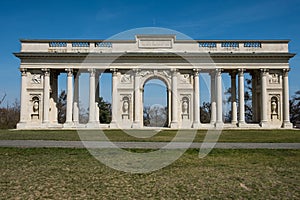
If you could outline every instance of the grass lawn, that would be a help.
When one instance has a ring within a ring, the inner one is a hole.
[[[31,149],[13,148],[0,148],[0,173],[1,177],[0,186],[0,193],[1,199],[39,199],[43,198],[58,199],[143,199],[147,198],[158,199],[273,199],[300,199],[299,185],[300,181],[300,150],[213,150],[207,157],[199,159],[197,150],[189,150],[178,160],[165,168],[146,174],[133,174],[117,171],[107,167],[96,160],[84,149],[36,148]]]
[[[300,130],[223,130],[218,142],[267,142],[273,143],[279,142],[289,142],[291,143],[300,142]],[[37,130],[33,131],[25,130],[27,131],[15,130],[0,130],[0,140],[66,140],[75,141],[80,140],[77,131],[57,130]],[[112,141],[153,141],[167,142],[172,140],[176,134],[176,131],[170,130],[164,130],[156,134],[152,137],[148,138],[142,138],[134,137],[121,130],[104,130],[106,136]],[[105,140],[97,134],[97,131],[91,131],[86,133],[85,133],[87,137],[82,138],[85,140]],[[199,130],[196,135],[194,142],[202,142],[207,132],[203,130]],[[131,130],[137,135],[145,135],[153,131],[145,130]],[[186,137],[181,137],[179,141],[188,141],[187,137],[191,134],[191,131],[186,131]]]

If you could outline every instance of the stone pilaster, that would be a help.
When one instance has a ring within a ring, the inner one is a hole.
[[[23,68],[21,70],[20,68],[21,74],[21,92],[20,90],[21,95],[20,116],[20,121],[18,125],[18,127],[20,123],[26,123],[28,121],[28,117],[27,104],[28,106],[27,97],[27,70]]]
[[[285,128],[291,128],[293,127],[291,121],[290,123],[289,110],[289,86],[288,75],[289,69],[283,69],[283,123],[282,127]]]
[[[141,124],[140,113],[141,109],[144,109],[141,106],[141,101],[140,97],[141,97],[140,78],[140,71],[139,69],[135,69],[134,82],[134,117],[133,128],[141,128]]]
[[[199,82],[200,84],[199,77],[199,71],[198,69],[194,69],[194,117],[193,128],[200,128],[200,108],[199,104],[200,98],[200,91]]]
[[[44,78],[43,95],[43,122],[44,124],[48,124],[49,122],[49,117],[50,99],[50,70],[48,69],[42,69],[42,70],[44,73]]]
[[[112,119],[110,124],[110,128],[117,128],[117,123],[118,107],[118,95],[117,90],[118,78],[118,74],[117,69],[111,69],[112,73]]]
[[[170,123],[171,128],[178,128],[178,95],[178,88],[177,90],[178,85],[177,81],[178,77],[178,73],[177,69],[173,69],[175,70],[172,70],[172,82],[171,87],[172,93],[172,97],[171,101],[172,105],[171,107],[172,111],[172,116],[171,125]]]
[[[261,69],[261,121],[260,123],[261,127],[268,127],[268,116],[267,111],[268,113],[268,107],[267,84],[267,77],[269,73],[268,74],[268,69]]]

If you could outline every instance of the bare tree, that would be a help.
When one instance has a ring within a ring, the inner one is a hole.
[[[0,128],[3,129],[9,129],[16,128],[16,124],[19,122],[20,118],[20,104],[18,100],[16,99],[12,105],[8,105],[10,104],[8,102],[6,107],[1,107],[0,110]],[[2,98],[1,103],[3,103],[4,98]]]
[[[290,101],[290,119],[294,126],[300,122],[300,90],[298,91],[296,91],[294,95],[292,97]]]
[[[6,92],[1,99],[0,102],[0,107],[1,105],[4,101],[6,97]]]

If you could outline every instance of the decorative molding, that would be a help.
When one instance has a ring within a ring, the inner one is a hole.
[[[273,73],[269,74],[269,83],[272,84],[276,84],[280,83],[280,77],[278,73]]]
[[[180,83],[190,83],[191,82],[190,78],[190,74],[181,74],[180,77]]]
[[[131,78],[131,74],[123,74],[121,79],[121,83],[131,83],[132,82]]]

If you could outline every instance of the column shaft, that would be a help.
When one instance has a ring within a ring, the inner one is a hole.
[[[283,128],[292,128],[292,124],[290,123],[289,110],[289,86],[288,75],[289,69],[284,69],[283,72]]]
[[[245,110],[244,93],[244,69],[239,69],[238,78],[239,86],[239,90],[238,88],[239,94],[238,92],[239,96],[239,125],[244,124],[245,122]]]
[[[268,120],[267,113],[268,108],[267,107],[267,79],[268,71],[265,69],[261,69],[261,123],[260,123],[262,127],[266,127],[267,125]]]
[[[117,87],[118,77],[117,70],[115,69],[111,70],[113,71],[112,76],[112,119],[111,124],[115,124],[117,120],[118,109],[117,100],[118,100],[117,93]]]
[[[200,110],[199,105],[200,95],[199,78],[199,71],[197,70],[193,70],[195,71],[194,74],[194,119],[193,128],[199,128],[200,124]]]
[[[43,101],[43,123],[49,123],[49,114],[50,98],[50,73],[49,69],[43,69],[44,73],[44,82]]]
[[[222,71],[221,69],[217,69],[216,76],[217,95],[217,114],[216,127],[219,127],[223,125],[223,121],[222,116],[223,113],[222,108],[222,80],[221,71]]]
[[[135,128],[139,128],[141,124],[140,123],[140,110],[143,109],[140,104],[141,102],[141,98],[140,100],[141,94],[140,96],[141,91],[140,86],[140,77],[139,70],[137,70],[135,71],[134,82],[134,102],[135,100],[134,107],[134,114],[135,114],[134,118],[134,122],[133,127]]]
[[[233,72],[229,75],[231,75],[231,112],[232,116],[231,123],[235,125],[236,125],[237,121],[237,110],[236,93],[236,72]]]
[[[172,101],[172,115],[171,128],[178,128],[178,101],[179,101],[177,93],[177,77],[178,73],[177,70],[174,70],[172,74],[172,98],[171,103]]]
[[[27,113],[28,113],[26,109],[27,107],[27,100],[26,96],[27,96],[26,92],[27,88],[27,73],[25,69],[21,69],[21,95],[20,116],[20,123],[24,123],[28,120]]]
[[[216,80],[215,78],[216,74],[215,72],[211,72],[210,74],[211,80],[211,117],[210,122],[211,124],[215,124],[216,120]]]
[[[89,123],[94,123],[96,121],[95,118],[95,69],[90,69],[89,72],[90,72],[89,85]]]
[[[67,73],[67,100],[66,117],[66,123],[68,124],[72,123],[72,118],[73,102],[73,73],[72,69],[66,69]]]
[[[79,72],[77,72],[74,77],[74,97],[73,118],[74,123],[79,123],[79,76],[80,76]]]

